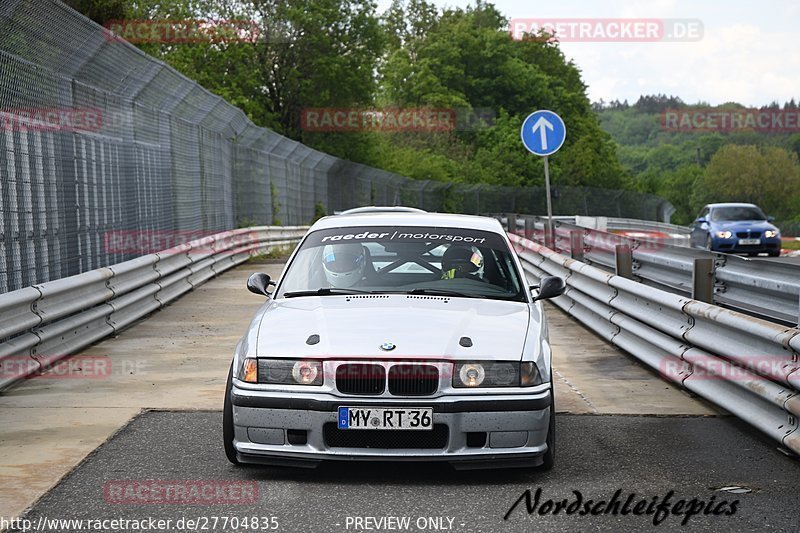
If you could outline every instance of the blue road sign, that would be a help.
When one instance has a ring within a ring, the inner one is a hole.
[[[552,154],[559,150],[565,141],[566,135],[566,128],[562,119],[554,112],[547,110],[538,110],[531,114],[524,120],[521,130],[521,139],[526,149],[535,154],[541,156],[547,156]]]

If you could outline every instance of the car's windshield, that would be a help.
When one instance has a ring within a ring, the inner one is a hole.
[[[523,283],[512,258],[512,253],[502,236],[491,232],[455,228],[386,226],[382,227],[350,227],[320,230],[309,234],[291,263],[278,290],[277,297],[343,294],[366,292],[379,294],[403,293],[458,296],[521,301],[526,301]]]
[[[746,221],[762,221],[768,219],[759,208],[750,206],[731,206],[727,207],[719,207],[712,210],[711,215],[711,221],[737,221],[741,220]]]

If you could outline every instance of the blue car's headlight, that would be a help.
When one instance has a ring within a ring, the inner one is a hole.
[[[732,234],[730,231],[717,231],[716,233],[717,237],[725,239],[731,238]]]
[[[766,230],[763,235],[767,238],[771,238],[780,237],[780,232],[777,230]]]

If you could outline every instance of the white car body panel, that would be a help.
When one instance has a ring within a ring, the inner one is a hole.
[[[283,299],[270,304],[262,316],[256,353],[260,357],[277,357],[321,358],[340,357],[394,358],[402,357],[421,358],[471,358],[485,360],[521,360],[528,329],[529,306],[523,303],[481,299],[402,295],[330,296]],[[305,342],[312,333],[320,336],[320,343],[310,346]],[[462,336],[470,337],[474,345],[468,348],[458,345]],[[398,347],[389,353],[378,348],[386,341]],[[538,333],[539,325],[537,320],[531,327]]]

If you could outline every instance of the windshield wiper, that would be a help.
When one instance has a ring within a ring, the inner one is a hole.
[[[407,294],[418,295],[448,296],[459,297],[473,298],[477,296],[464,293],[457,291],[445,289],[429,288],[416,288],[407,292]]]
[[[315,290],[293,291],[284,293],[282,297],[287,298],[306,296],[316,296],[339,295],[370,294],[370,292],[361,290],[341,288],[332,288],[322,288]]]

